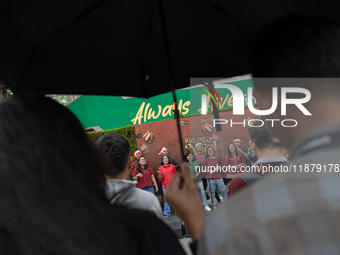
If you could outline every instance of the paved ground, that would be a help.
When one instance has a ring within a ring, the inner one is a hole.
[[[193,253],[192,253],[189,245],[192,241],[192,239],[184,236],[184,237],[179,239],[179,241],[187,254],[189,255],[193,255]],[[165,222],[167,223],[167,222],[179,220],[178,216],[174,215],[173,215],[168,218],[164,219]],[[214,211],[208,212],[205,211],[205,215],[208,217],[210,215],[214,213]],[[211,205],[210,200],[208,200],[208,204]],[[223,198],[221,198],[222,200],[223,202]],[[217,206],[219,206],[218,204]]]

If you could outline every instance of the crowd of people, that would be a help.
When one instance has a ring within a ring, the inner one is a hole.
[[[177,254],[186,254],[175,236],[163,220],[163,215],[169,216],[171,207],[185,223],[189,230],[193,241],[191,247],[194,254],[338,254],[340,250],[340,237],[339,218],[340,209],[339,161],[340,121],[339,106],[340,87],[335,80],[313,80],[307,85],[303,84],[314,96],[305,105],[314,117],[306,116],[293,105],[288,105],[285,118],[295,120],[300,124],[293,128],[286,128],[281,125],[273,126],[269,129],[267,125],[250,129],[250,149],[241,148],[241,140],[236,138],[229,144],[224,163],[211,146],[204,148],[203,144],[195,144],[196,152],[188,152],[185,156],[187,162],[181,165],[163,146],[158,153],[162,156],[157,169],[151,169],[147,160],[140,152],[135,152],[136,160],[132,161],[130,145],[126,139],[116,133],[106,134],[99,138],[95,146],[89,143],[77,118],[64,107],[48,98],[40,96],[17,96],[2,103],[0,109],[0,193],[2,204],[0,208],[0,254]],[[265,27],[252,48],[251,63],[253,77],[340,77],[340,26],[327,20],[300,15],[292,15],[274,22]],[[209,166],[229,166],[238,169],[252,164],[256,169],[270,165],[276,166],[290,164],[307,167],[318,164],[324,166],[325,171],[313,172],[309,171],[263,174],[255,172],[238,173],[229,183],[229,199],[221,173],[209,170]],[[264,110],[272,107],[272,90],[274,86],[281,88],[283,83],[262,83],[254,81],[254,96]],[[216,189],[228,201],[219,207],[212,216],[205,219],[203,207],[207,211],[209,206],[203,193],[205,189],[209,190],[212,209],[216,207]],[[163,213],[154,192],[159,189],[157,179],[161,181],[165,200]],[[281,119],[280,108],[267,117],[273,119]],[[287,149],[290,153],[289,163],[286,157]]]
[[[206,146],[200,142],[195,145],[196,151],[189,151],[184,155],[184,159],[187,163],[197,181],[200,188],[200,193],[204,210],[209,212],[216,209],[216,205],[220,204],[227,200],[227,192],[230,181],[234,178],[239,176],[245,169],[242,170],[239,168],[247,166],[245,158],[249,159],[248,150],[240,147],[242,141],[238,138],[234,138],[228,145],[228,151],[223,164],[221,158],[217,156],[217,153],[211,145]],[[150,166],[149,160],[147,160],[145,155],[139,150],[133,153],[135,159],[131,166],[131,170],[130,179],[137,182],[135,186],[140,189],[148,191],[153,194],[158,194],[158,183],[162,184],[162,193],[164,200],[164,206],[163,215],[165,219],[171,215],[171,210],[170,206],[166,200],[166,190],[175,173],[180,170],[180,165],[178,161],[174,156],[170,156],[166,147],[160,147],[159,152],[161,159],[158,164],[160,166],[154,171]],[[215,171],[216,166],[235,167],[236,170],[233,171],[222,177],[222,171]],[[251,151],[252,158],[257,158],[256,153]],[[211,197],[211,206],[209,206],[208,201]],[[249,163],[252,165],[257,161],[253,161]],[[221,194],[222,198],[218,195]],[[134,182],[128,182],[132,184]],[[199,160],[195,157],[197,156]]]

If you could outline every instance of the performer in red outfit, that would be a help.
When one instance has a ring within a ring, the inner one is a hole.
[[[146,158],[143,156],[138,157],[138,161],[137,165],[132,172],[132,176],[134,181],[138,181],[136,185],[137,188],[143,189],[150,192],[154,194],[154,185],[157,193],[158,189],[157,183],[154,176],[154,172],[152,168],[146,163]]]
[[[208,146],[206,152],[207,150],[207,155],[205,160],[204,161],[201,165],[203,174],[205,171],[206,175],[207,180],[208,178],[208,183],[210,183],[211,190],[210,195],[211,193],[211,202],[213,209],[216,209],[216,204],[212,194],[215,194],[216,187],[219,190],[222,195],[224,200],[227,200],[227,194],[224,183],[222,177],[221,171],[222,167],[222,163],[220,158],[215,156],[215,152],[213,148],[209,146]]]
[[[161,165],[158,170],[158,176],[160,181],[162,181],[162,186],[164,197],[164,216],[166,217],[170,216],[170,211],[171,213],[170,206],[166,200],[166,192],[167,188],[175,173],[177,172],[175,166],[169,163],[169,157],[166,155],[164,155],[161,160]]]
[[[135,160],[132,164],[131,167],[131,172],[137,167],[138,159],[140,156],[144,156],[144,153],[138,150],[133,153]],[[149,165],[151,164],[149,162],[146,158],[146,164]]]
[[[228,147],[228,154],[226,158],[225,159],[225,166],[228,167],[228,178],[232,179],[233,178],[237,177],[242,174],[241,167],[243,166],[245,167],[246,166],[246,162],[242,154],[238,153],[238,152],[235,145],[232,143],[230,143]]]

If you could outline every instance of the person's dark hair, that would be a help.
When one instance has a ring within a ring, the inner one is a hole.
[[[137,169],[139,173],[143,173],[142,169],[139,162],[141,158],[147,159],[143,156],[140,156],[137,161]],[[145,168],[146,169],[150,166],[146,163]]]
[[[299,14],[290,14],[284,18],[273,21],[264,26],[258,35],[251,50],[251,66],[253,77],[340,77],[340,27],[335,23],[320,17],[315,17]]]
[[[192,154],[193,158],[193,162],[194,161],[196,160],[195,155],[191,152],[187,152],[184,156],[184,160],[188,162],[189,162],[187,158],[189,155],[190,154]]]
[[[105,155],[105,157],[109,159],[113,166],[110,175],[112,176],[116,176],[126,169],[131,150],[129,142],[122,136],[116,133],[111,133],[103,135],[99,138],[96,144],[97,148]]]
[[[234,143],[230,143],[229,145],[228,143],[228,156],[231,158],[233,158],[233,155],[230,150],[229,146],[232,145],[235,147],[235,154],[237,158],[238,154],[238,153],[236,145]]]
[[[166,157],[168,158],[168,164],[171,164],[171,161],[169,156],[167,155],[163,155],[161,161],[161,165],[165,165],[164,164],[163,160],[165,156]]]
[[[155,216],[146,213],[141,217],[133,212],[127,211],[121,212],[116,208],[112,208],[105,199],[99,184],[98,176],[104,171],[80,123],[71,112],[61,105],[46,97],[30,96],[21,96],[4,100],[0,107],[0,238],[6,245],[0,245],[0,254],[113,254],[135,254],[136,250],[143,254],[160,254],[162,250],[157,237],[157,231],[152,230],[152,226],[159,221]]]
[[[313,17],[300,14],[290,14],[284,18],[276,20],[265,25],[258,35],[252,46],[250,54],[250,62],[253,78],[260,78],[269,77],[274,78],[282,77],[291,78],[327,78],[340,77],[340,26],[334,22],[318,17]],[[323,93],[332,94],[340,92],[339,82],[328,79],[326,80],[320,81],[309,84],[309,81],[303,81],[308,83],[304,86],[299,85],[298,87],[306,87],[311,91],[314,89],[320,89],[320,82],[327,85],[322,87]],[[257,90],[262,92],[270,90],[274,87],[296,87],[297,84],[290,82],[271,81],[267,82],[262,79],[254,79],[254,85]]]
[[[273,141],[273,136],[266,123],[265,121],[263,125],[263,121],[257,120],[253,122],[255,127],[251,127],[249,132],[250,136],[250,137],[254,142],[258,149],[272,149],[283,146],[281,144]]]

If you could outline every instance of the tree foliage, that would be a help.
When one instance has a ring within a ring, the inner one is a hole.
[[[76,100],[83,95],[63,94],[48,94],[46,96],[51,98],[57,102],[63,105],[63,106],[67,106]]]
[[[100,137],[105,134],[110,133],[117,133],[121,135],[126,138],[130,145],[131,149],[131,157],[134,150],[135,152],[137,149],[137,143],[135,131],[135,127],[130,125],[128,126],[116,129],[111,130],[99,131],[94,131],[86,132],[87,135],[93,143],[94,145]]]
[[[2,84],[0,82],[0,95],[1,99],[8,98],[13,96],[13,92]]]

